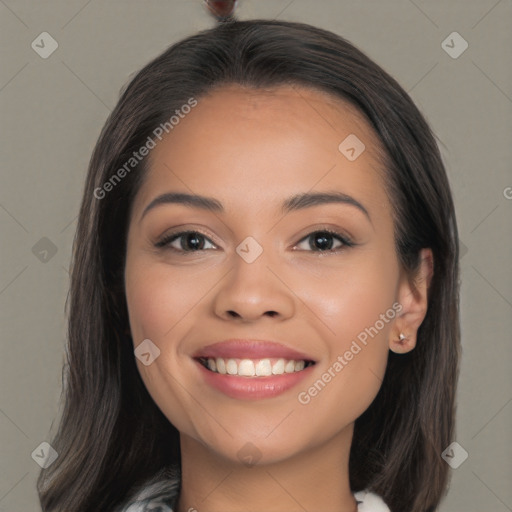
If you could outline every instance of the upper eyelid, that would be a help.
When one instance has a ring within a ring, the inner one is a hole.
[[[217,246],[217,244],[212,240],[210,236],[203,233],[197,230],[182,230],[180,231],[172,232],[168,234],[165,234],[158,238],[154,243],[155,247],[164,248],[187,234],[192,233],[196,233],[202,236],[206,239],[210,241],[213,245]]]

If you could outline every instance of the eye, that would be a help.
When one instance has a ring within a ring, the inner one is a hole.
[[[205,235],[197,231],[182,231],[184,232],[172,233],[165,236],[155,244],[156,247],[169,249],[179,253],[189,253],[207,250],[217,249],[217,246]],[[308,243],[308,247],[299,250],[303,250],[322,253],[335,253],[339,252],[346,247],[353,247],[355,244],[347,237],[337,232],[325,229],[312,232],[302,239],[296,247],[301,244]],[[338,241],[338,247],[333,247]]]
[[[185,231],[183,232],[169,234],[156,243],[155,246],[160,248],[165,247],[177,252],[193,252],[218,248],[204,235],[197,231]],[[212,247],[206,247],[209,243]]]
[[[313,252],[334,253],[338,252],[345,247],[351,247],[355,245],[352,241],[345,236],[337,232],[324,229],[312,232],[302,239],[299,243],[308,242],[308,248],[312,250]],[[336,240],[342,244],[336,248],[332,248]]]

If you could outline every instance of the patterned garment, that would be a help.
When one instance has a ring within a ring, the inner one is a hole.
[[[148,480],[143,488],[135,496],[130,499],[129,503],[116,510],[115,512],[173,512],[173,508],[177,499],[180,487],[180,474],[178,469],[167,468],[156,474],[152,479]]]
[[[175,471],[171,474],[168,469],[157,474],[155,477],[148,481],[144,488],[131,498],[130,503],[126,505],[114,512],[172,512],[179,492],[180,484],[179,472]],[[390,512],[390,510],[379,496],[371,492],[365,491],[356,492],[354,495],[358,505],[358,512]]]

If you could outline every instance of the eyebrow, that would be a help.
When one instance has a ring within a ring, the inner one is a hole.
[[[373,224],[370,216],[367,210],[361,203],[351,196],[337,191],[332,192],[310,193],[297,194],[287,199],[282,203],[281,210],[283,214],[308,208],[320,205],[338,203],[351,205],[363,212],[370,222]],[[167,204],[181,204],[187,206],[217,213],[224,213],[224,208],[221,202],[216,199],[210,197],[185,193],[173,193],[169,192],[161,195],[152,200],[146,207],[142,213],[141,220],[152,209],[160,205]]]

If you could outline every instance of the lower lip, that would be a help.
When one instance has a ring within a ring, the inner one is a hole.
[[[228,396],[237,399],[254,400],[274,397],[284,393],[295,386],[310,374],[314,366],[312,365],[299,372],[288,373],[263,377],[246,377],[227,375],[222,374],[208,370],[200,363],[196,361],[207,384]]]

